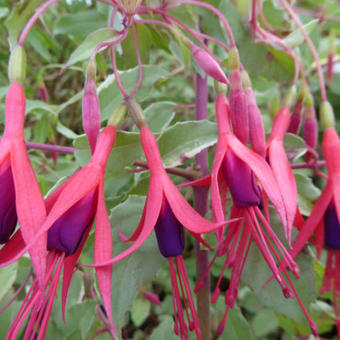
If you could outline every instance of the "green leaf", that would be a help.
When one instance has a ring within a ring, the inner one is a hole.
[[[114,36],[116,32],[114,29],[108,28],[102,28],[98,30],[89,34],[77,48],[73,52],[64,67],[68,67],[80,61],[88,59],[96,46],[101,42],[113,40]]]
[[[48,115],[47,114],[43,114],[42,116],[37,122],[34,127],[34,141],[38,143],[45,143],[48,137],[49,121]]]
[[[158,270],[164,262],[164,258],[160,254],[154,233],[152,233],[144,243],[131,255],[114,265],[113,286],[112,304],[113,308],[113,314],[116,326],[119,330],[122,326],[123,319],[126,312],[129,311],[138,292],[143,282],[152,280],[155,276]],[[110,222],[114,229],[113,236],[113,242],[117,245],[114,250],[115,254],[121,253],[127,246],[122,243],[118,235],[117,230],[119,230],[127,236],[131,235],[137,227],[141,217],[145,201],[145,197],[139,196],[129,196],[128,199],[111,210]]]
[[[285,38],[283,40],[288,47],[293,48],[294,48],[300,45],[304,42],[304,37],[299,28],[296,29],[296,30],[291,33]],[[303,26],[308,35],[312,32],[317,25],[319,21],[319,19],[316,19],[312,20]]]
[[[149,28],[145,25],[138,25],[137,30],[138,47],[142,63],[143,64],[149,64],[150,51],[152,46],[153,41],[153,37],[150,32]],[[133,39],[132,34],[130,30],[127,36],[121,44],[123,51],[124,58],[119,58],[117,61],[118,67],[124,66],[124,68],[131,68],[137,64],[136,54],[136,50]]]
[[[298,194],[298,202],[301,213],[306,216],[309,216],[312,210],[313,206],[313,201],[314,201],[320,196],[321,192],[319,188],[314,185],[312,179],[304,174],[298,173],[299,174],[295,174],[296,184],[297,182]]]
[[[37,6],[38,6],[44,2],[43,0],[22,0],[14,5],[11,13],[7,20],[5,21],[5,25],[8,31],[8,40],[12,50],[15,45],[20,33],[25,25],[27,21],[32,15]]]
[[[230,309],[228,315],[224,331],[220,338],[223,340],[250,340],[254,339],[250,326],[248,322],[243,315],[239,307],[236,305]],[[224,300],[223,302],[221,298],[220,300],[224,305]],[[226,308],[226,306],[222,309],[222,310]]]
[[[217,124],[206,120],[201,121],[190,121],[177,123],[164,131],[158,139],[158,144],[163,160],[164,167],[173,167],[183,163],[183,159],[192,157],[204,149],[215,144],[217,140]]]
[[[262,339],[267,335],[272,332],[273,332],[279,327],[279,323],[278,322],[274,312],[270,309],[262,309],[257,313],[252,321],[252,325],[256,336]]]
[[[65,14],[60,16],[56,22],[54,26],[53,32],[55,35],[62,34],[66,34],[70,36],[78,39],[82,39],[86,37],[90,33],[102,28],[106,26],[106,17],[102,14],[95,10],[86,10],[88,11],[79,12],[72,14]]]
[[[2,300],[6,293],[10,290],[16,279],[17,273],[18,265],[17,261],[11,265],[0,269],[0,301]]]
[[[101,120],[105,120],[109,118],[116,107],[124,101],[124,99],[115,81],[114,75],[109,75],[106,79],[98,88],[101,111]],[[135,96],[136,100],[140,103],[147,99],[153,88],[154,83],[161,79],[166,79],[169,77],[169,73],[161,67],[156,65],[143,65],[143,78],[141,87],[137,92]],[[132,92],[138,81],[138,67],[137,67],[124,71],[119,71],[120,79],[127,93]]]
[[[150,340],[167,340],[173,338],[174,338],[174,334],[173,329],[174,325],[173,318],[170,316],[166,315],[162,315],[160,324],[157,327],[152,333],[149,339]]]
[[[56,128],[59,133],[70,139],[74,139],[78,137],[79,136],[70,129],[64,125],[60,122],[58,122]]]
[[[167,101],[159,102],[153,103],[144,110],[144,114],[147,116],[148,125],[153,132],[159,132],[167,128],[175,116],[173,109],[176,104],[177,103]]]
[[[131,308],[131,317],[134,324],[138,327],[142,325],[149,315],[150,311],[151,305],[150,301],[141,298],[137,298],[133,304]]]

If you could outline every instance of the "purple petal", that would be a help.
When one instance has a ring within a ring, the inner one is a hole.
[[[335,207],[333,202],[331,202],[328,207],[325,213],[324,218],[324,229],[325,237],[324,241],[325,243],[325,247],[331,249],[340,250],[340,226]]]
[[[94,190],[75,204],[60,217],[52,226],[48,231],[47,249],[51,250],[55,249],[64,252],[67,256],[75,253],[81,244],[88,228],[90,228],[93,222],[96,213],[97,197],[97,190]]]
[[[159,249],[161,253],[164,257],[172,257],[182,255],[184,250],[185,244],[184,230],[182,225],[177,219],[172,211],[165,197],[163,201],[159,217],[155,226],[155,231],[158,243]]]
[[[13,177],[9,160],[7,160],[2,164],[0,166],[0,224],[0,244],[6,243],[14,231],[17,223],[17,218],[15,202],[15,190],[14,186]]]
[[[255,181],[254,175],[249,166],[235,155],[231,150],[227,150],[225,157],[224,157],[222,169],[224,175],[232,197],[235,205],[238,208],[246,207],[254,205],[260,205],[261,201],[260,195],[260,191]]]

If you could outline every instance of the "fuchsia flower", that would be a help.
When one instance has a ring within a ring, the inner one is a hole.
[[[340,158],[340,139],[335,129],[331,127],[324,131],[322,147],[323,153],[326,161],[328,173],[328,181],[321,194],[315,204],[310,216],[306,221],[301,231],[295,239],[291,253],[294,258],[301,250],[318,227],[323,221],[325,215],[328,209],[329,209],[335,212],[339,221],[340,211]],[[319,232],[316,238],[316,245],[319,253],[323,246],[323,238],[321,237]]]
[[[231,130],[229,120],[229,106],[225,95],[221,94],[217,97],[216,107],[219,135],[211,176],[212,204],[212,210],[215,222],[225,219],[225,204],[228,187],[234,203],[230,217],[239,219],[228,227],[226,235],[222,240],[223,235],[219,235],[219,245],[217,253],[209,266],[209,270],[217,257],[225,255],[226,259],[215,290],[211,298],[215,302],[219,294],[219,285],[227,266],[233,269],[229,287],[225,294],[225,299],[227,306],[226,311],[217,332],[218,336],[223,332],[229,308],[233,306],[238,293],[238,288],[241,276],[248,254],[252,240],[254,240],[286,297],[296,296],[315,334],[317,333],[315,326],[297,295],[294,287],[286,271],[287,284],[277,265],[282,257],[296,276],[298,276],[298,267],[270,226],[268,218],[263,215],[259,207],[262,201],[265,211],[269,211],[267,197],[271,201],[280,217],[284,227],[287,225],[285,207],[281,193],[273,172],[263,157],[250,150],[238,140]],[[205,277],[195,287],[196,292],[200,289]]]
[[[18,82],[11,82],[9,90],[6,97],[5,130],[0,142],[0,185],[1,189],[0,200],[0,243],[7,243],[15,229],[16,223],[18,217],[20,228],[20,232],[25,243],[30,244],[32,240],[39,230],[46,217],[46,212],[44,202],[35,175],[28,157],[24,139],[24,123],[26,99],[22,85]],[[44,276],[46,265],[46,234],[42,233],[40,237],[36,242],[34,248],[30,248],[29,251],[36,274],[40,289],[44,288]],[[6,256],[10,257],[9,252]]]
[[[198,319],[196,313],[191,291],[186,272],[182,255],[184,248],[184,227],[198,239],[205,244],[205,242],[198,234],[211,232],[228,223],[223,220],[218,223],[214,223],[206,220],[195,211],[182,196],[165,171],[158,148],[156,140],[148,126],[144,125],[140,129],[141,142],[150,170],[150,183],[146,201],[141,220],[134,234],[129,238],[122,237],[126,241],[134,241],[134,243],[125,251],[108,261],[104,261],[93,265],[87,265],[96,267],[116,263],[129,255],[140,247],[153,230],[155,230],[159,248],[162,255],[168,259],[170,268],[170,272],[173,295],[173,302],[175,317],[175,330],[176,334],[181,334],[182,339],[187,339],[187,328],[184,315],[181,297],[182,294],[184,305],[190,330],[195,330],[197,339],[200,339],[200,333]]]
[[[48,214],[37,235],[25,247],[19,234],[13,237],[0,252],[0,264],[8,260],[8,253],[15,253],[17,257],[23,254],[27,249],[34,248],[36,240],[40,238],[43,232],[48,231],[47,246],[49,253],[47,259],[47,267],[44,278],[44,290],[48,291],[41,302],[35,280],[7,334],[7,339],[14,339],[24,321],[31,311],[31,315],[28,324],[25,329],[25,337],[33,336],[38,333],[37,339],[44,338],[62,268],[64,268],[62,295],[62,301],[63,319],[65,315],[65,308],[67,295],[75,265],[95,219],[96,219],[95,244],[94,255],[95,263],[106,261],[112,257],[112,244],[111,229],[105,205],[104,194],[104,175],[106,163],[114,143],[116,129],[112,126],[107,126],[98,137],[96,150],[88,164],[57,189],[46,201],[46,207]],[[100,291],[102,295],[107,316],[114,331],[114,326],[112,321],[111,296],[112,266],[108,265],[96,269]]]

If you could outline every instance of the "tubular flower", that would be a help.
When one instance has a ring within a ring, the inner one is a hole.
[[[340,139],[335,129],[331,127],[324,131],[322,147],[323,153],[326,161],[328,173],[328,181],[320,196],[316,202],[312,211],[295,240],[291,252],[292,256],[294,257],[299,253],[323,220],[328,208],[334,204],[335,213],[339,221],[340,211],[340,196],[339,192],[340,184],[340,162],[339,158],[340,152]],[[319,253],[323,243],[322,239],[319,237],[320,233],[316,234],[316,242]]]
[[[315,326],[298,297],[287,273],[285,273],[288,284],[280,271],[277,263],[281,258],[285,260],[289,268],[298,276],[298,267],[270,226],[268,219],[264,216],[259,207],[262,199],[266,211],[268,211],[268,204],[267,197],[273,203],[283,223],[286,223],[284,206],[280,190],[270,167],[262,157],[250,150],[237,139],[231,131],[229,123],[229,109],[226,97],[222,93],[217,100],[216,106],[219,135],[211,177],[212,199],[212,210],[215,221],[219,221],[224,218],[225,197],[226,197],[228,187],[234,203],[230,217],[237,220],[230,225],[225,236],[219,234],[219,242],[218,251],[209,266],[210,269],[217,257],[225,255],[226,259],[215,290],[212,296],[212,301],[215,302],[219,294],[219,286],[225,270],[229,266],[232,270],[230,285],[225,294],[226,311],[217,332],[219,336],[223,332],[229,308],[233,307],[242,273],[248,254],[252,240],[254,240],[278,283],[282,289],[284,296],[288,298],[294,295],[297,297],[314,333],[316,333]],[[196,286],[195,291],[199,290],[204,282],[205,275]],[[258,186],[255,181],[254,174],[260,184]]]
[[[157,239],[160,251],[169,261],[173,291],[173,297],[175,317],[175,332],[181,334],[182,339],[187,339],[187,328],[184,320],[180,292],[181,291],[185,302],[185,306],[189,323],[189,328],[196,331],[197,337],[199,337],[199,327],[191,292],[184,266],[184,263],[181,255],[184,248],[184,235],[183,226],[199,240],[204,243],[206,242],[198,235],[201,233],[207,233],[216,230],[229,222],[222,221],[219,223],[214,223],[206,220],[193,209],[183,197],[168,176],[163,166],[156,140],[151,131],[147,125],[143,125],[140,129],[141,142],[150,170],[150,182],[147,196],[141,220],[134,234],[129,238],[122,236],[125,241],[134,241],[134,243],[125,251],[110,260],[88,266],[94,267],[103,266],[117,262],[126,257],[139,248],[149,235],[155,229]],[[189,315],[189,311],[187,307],[185,295],[188,301],[191,317]],[[176,270],[178,275],[178,282],[176,279]],[[177,282],[181,283],[179,288]]]
[[[7,243],[15,229],[18,218],[20,227],[20,232],[25,243],[29,244],[33,238],[38,232],[46,217],[46,212],[44,202],[35,175],[28,157],[24,139],[24,122],[26,101],[24,91],[21,83],[17,82],[11,82],[6,98],[5,126],[5,130],[0,142],[0,185],[1,189],[0,200],[0,243]],[[40,288],[43,289],[44,283],[43,277],[45,272],[46,264],[46,234],[43,233],[36,242],[34,248],[29,249],[29,251],[39,284]]]
[[[276,116],[274,120],[272,130],[267,142],[267,152],[269,163],[273,171],[274,175],[279,187],[285,208],[287,221],[287,225],[284,231],[289,244],[291,244],[291,233],[297,210],[297,188],[295,178],[288,161],[285,151],[283,141],[284,136],[288,128],[290,120],[290,110],[288,106],[284,106]]]
[[[25,330],[25,335],[34,337],[37,332],[37,339],[44,338],[53,304],[62,268],[64,268],[62,291],[62,303],[63,319],[65,315],[65,308],[67,295],[76,263],[95,218],[96,221],[94,258],[95,262],[102,262],[112,257],[112,241],[110,224],[105,206],[104,193],[104,175],[106,163],[114,143],[116,129],[112,126],[107,126],[98,137],[96,149],[89,163],[82,169],[76,173],[47,198],[45,202],[48,215],[39,232],[48,231],[47,246],[49,251],[45,275],[44,288],[47,292],[42,302],[39,297],[35,280],[30,290],[8,332],[7,339],[15,339],[20,327],[31,310],[31,315]],[[99,285],[107,315],[113,331],[114,329],[111,307],[111,293],[112,265],[96,268]],[[0,263],[6,261],[8,251],[16,254],[17,258],[31,246],[34,248],[36,236],[29,245],[25,246],[21,239],[20,234],[16,234],[0,252]]]

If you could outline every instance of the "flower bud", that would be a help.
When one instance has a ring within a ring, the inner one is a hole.
[[[294,110],[292,115],[291,116],[290,123],[287,132],[295,134],[299,134],[301,123],[302,115],[302,111],[305,97],[305,93],[306,91],[304,87],[300,90],[299,94],[298,99],[294,107]]]
[[[90,60],[87,70],[86,82],[85,82],[83,99],[82,102],[82,114],[83,128],[87,136],[90,146],[92,154],[95,149],[97,137],[100,129],[100,109],[96,86],[95,78],[96,72],[96,68],[95,61]]]
[[[16,82],[23,83],[25,79],[26,73],[26,54],[22,46],[18,45],[17,46],[16,45],[11,53],[8,70],[8,76],[10,81],[12,82]]]
[[[244,91],[242,87],[242,81],[240,72],[238,70],[230,72],[230,93],[229,97],[230,109],[230,115],[234,132],[235,134],[243,144],[247,144],[248,140],[249,132],[248,113],[246,99]]]
[[[199,48],[195,45],[191,43],[190,48],[190,49],[197,64],[202,68],[204,72],[216,80],[222,83],[227,84],[228,84],[228,81],[223,71],[220,66],[212,57],[208,52]]]
[[[265,133],[261,113],[258,107],[256,102],[256,98],[253,90],[251,84],[249,77],[246,71],[242,71],[242,82],[244,86],[248,113],[249,127],[249,135],[250,143],[254,151],[263,157],[265,157],[265,143],[266,145],[265,137]]]

